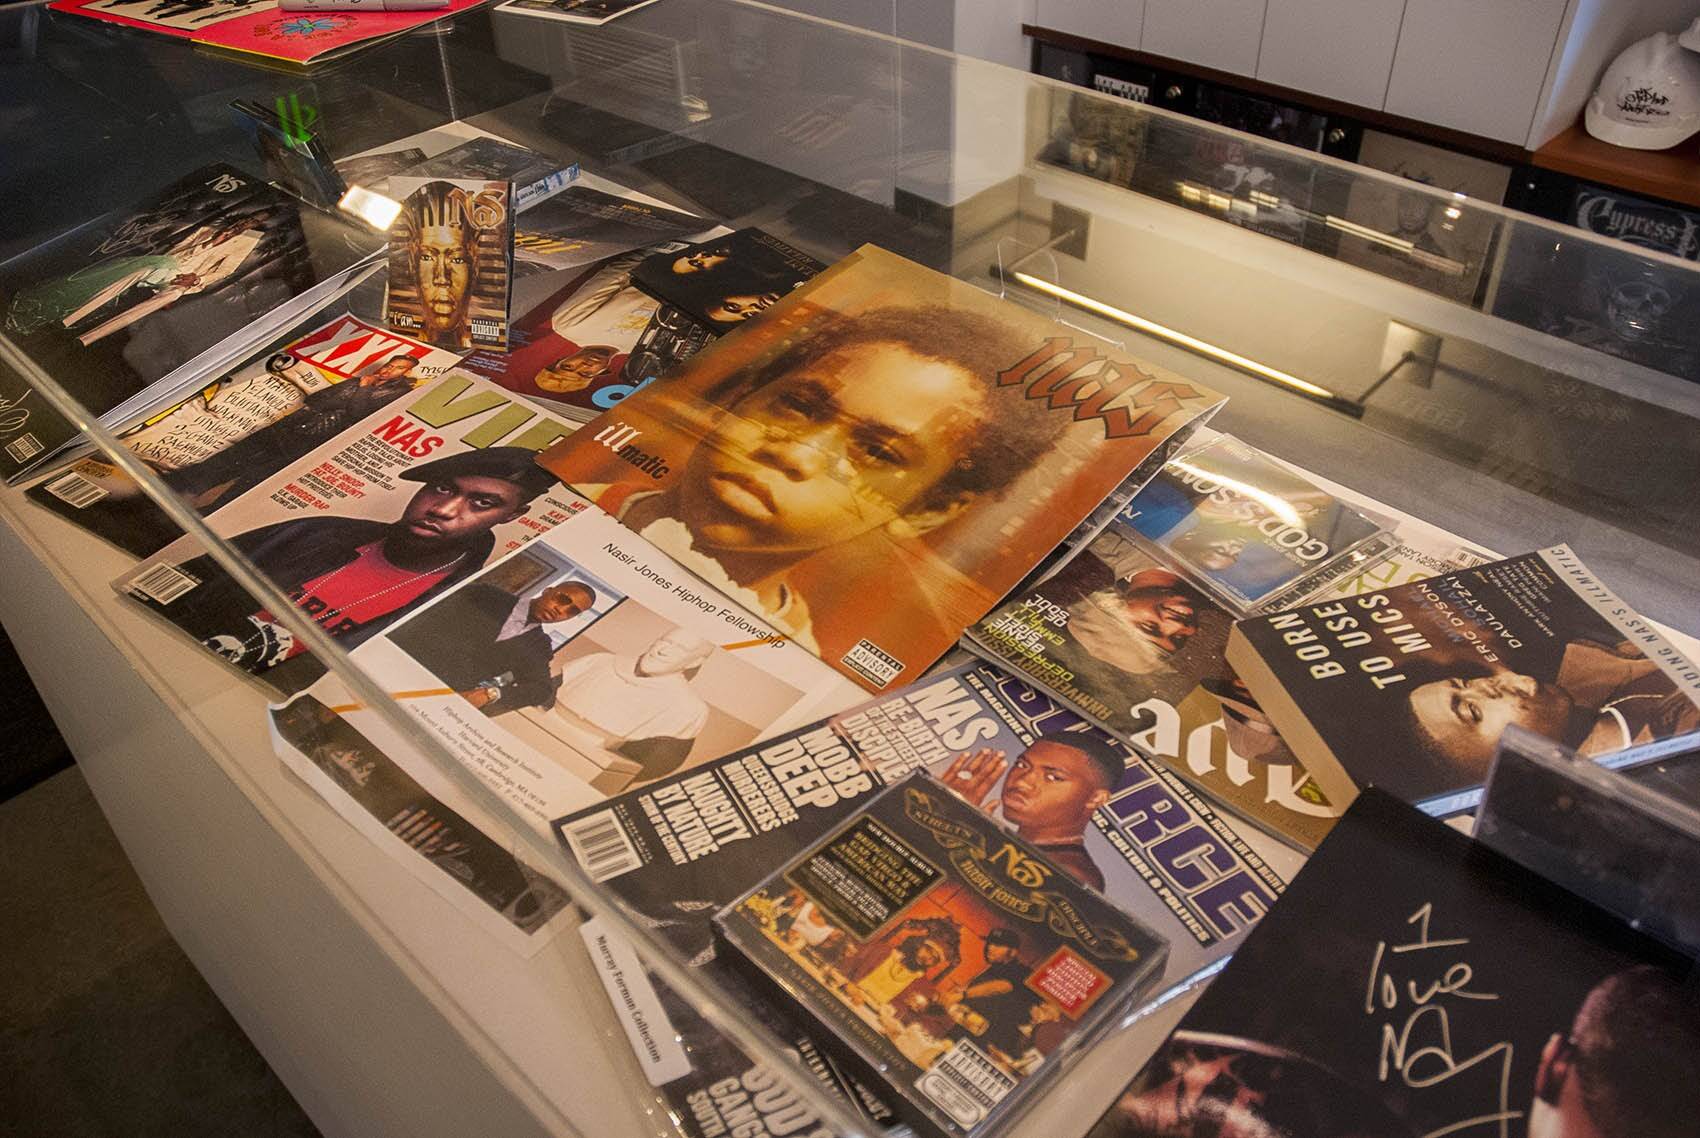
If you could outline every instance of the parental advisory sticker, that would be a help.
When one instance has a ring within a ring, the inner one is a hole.
[[[903,663],[884,651],[870,641],[863,638],[842,657],[840,662],[881,688],[887,686],[903,669]]]
[[[984,1119],[991,1109],[1016,1087],[1016,1080],[1003,1070],[971,1041],[963,1039],[955,1042],[916,1082],[916,1087],[963,1128],[971,1128]]]

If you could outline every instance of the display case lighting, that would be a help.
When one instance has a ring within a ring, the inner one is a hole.
[[[1412,241],[1395,237],[1363,225],[1332,215],[1324,215],[1324,221],[1327,226],[1373,242],[1408,252],[1414,250],[1415,246]]]
[[[402,203],[381,194],[357,185],[348,188],[337,204],[340,210],[353,216],[372,228],[385,233],[402,210]]]
[[[1024,272],[1016,271],[1012,275],[1016,282],[1067,303],[1218,362],[1296,391],[1313,398],[1345,408],[1351,408],[1350,402],[1328,389],[1229,350]]]

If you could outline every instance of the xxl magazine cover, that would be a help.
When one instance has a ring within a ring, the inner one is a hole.
[[[1173,1034],[1090,1133],[1092,1138],[1443,1138],[1677,1138],[1693,1134],[1700,1107],[1700,1011],[1689,960],[1539,876],[1383,793],[1370,791],[1356,800],[1267,919],[1259,924]]]
[[[1145,367],[1080,333],[868,245],[772,305],[762,317],[719,339],[668,380],[633,394],[542,459],[559,477],[716,588],[751,609],[873,692],[913,680],[1112,493],[1151,452],[1198,423],[1224,400],[1205,386]]]
[[[545,838],[554,819],[631,788],[686,777],[717,757],[856,701],[861,691],[753,615],[704,589],[637,536],[600,511],[586,510],[456,586],[354,651],[350,659],[473,777],[482,778]],[[438,808],[462,819],[461,826],[494,835],[466,794],[458,792],[406,734],[351,694],[341,676],[326,675],[273,716],[284,760],[357,826],[370,830],[410,871],[494,928],[511,923],[483,895],[478,881],[445,869],[388,826],[395,816],[376,788],[397,778],[433,786]]]
[[[333,215],[317,211],[235,167],[216,163],[0,265],[0,326],[9,342],[67,390],[87,412],[100,417],[177,373],[204,352],[249,329],[292,319],[299,305],[313,304],[318,290],[375,250],[378,241]],[[19,375],[0,367],[0,470],[10,481],[75,436],[77,430]]]
[[[1303,862],[1298,853],[1218,813],[1172,774],[1146,761],[1027,683],[986,664],[968,663],[938,671],[915,684],[692,770],[638,788],[557,821],[557,833],[589,873],[639,921],[721,982],[739,985],[740,977],[718,965],[709,922],[714,913],[908,772],[923,767],[1071,874],[1149,924],[1171,943],[1162,983],[1174,983],[1228,954]],[[721,1114],[714,1088],[756,1066],[661,985],[655,1035],[679,1034],[689,1047],[690,1072],[657,1081],[691,1135],[711,1138]],[[808,1033],[777,1012],[770,1018],[810,1061],[811,1069],[879,1122],[884,1102],[824,1059]]]
[[[535,454],[571,429],[523,400],[478,378],[452,371],[371,414],[207,517],[208,524],[341,645],[352,648],[479,571],[486,563],[534,538],[577,510],[581,504],[535,464]],[[151,609],[244,672],[263,677],[276,691],[297,691],[323,669],[279,618],[240,587],[195,538],[185,535],[115,582],[116,589]]]
[[[456,365],[458,356],[367,322],[342,309],[341,298],[327,311],[322,311],[182,401],[163,408],[118,434],[118,440],[200,513],[209,514],[345,430]],[[136,556],[150,556],[182,533],[135,481],[102,454],[81,459],[29,488],[29,497]]]

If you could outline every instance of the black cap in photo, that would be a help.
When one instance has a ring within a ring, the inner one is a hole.
[[[400,475],[402,479],[415,482],[431,482],[458,477],[484,477],[501,479],[514,484],[528,502],[557,484],[555,476],[536,464],[536,453],[524,447],[499,446],[464,452],[443,457],[410,469]]]

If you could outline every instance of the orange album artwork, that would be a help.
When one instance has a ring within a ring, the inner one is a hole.
[[[681,371],[632,395],[538,458],[555,475],[701,577],[873,692],[914,679],[1059,544],[1084,537],[1074,532],[1101,505],[1130,495],[1225,399],[1203,385],[1136,361],[1100,340],[871,246],[865,246],[686,362]]]

